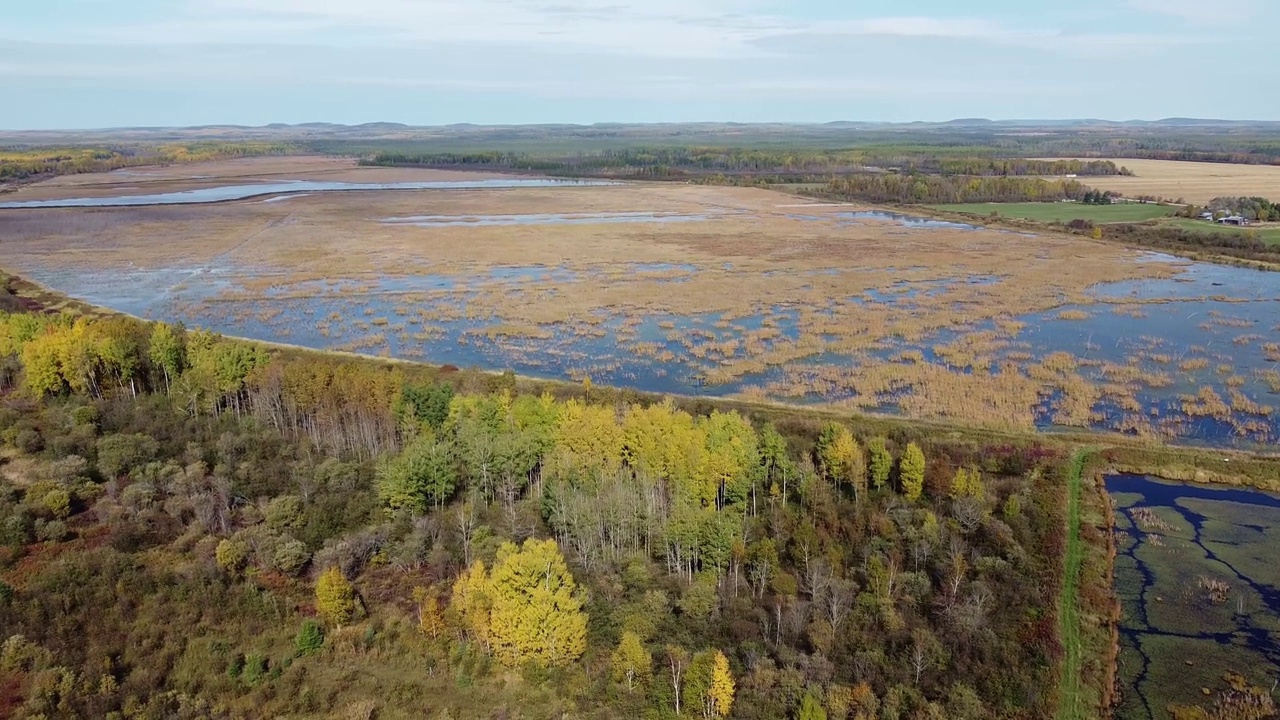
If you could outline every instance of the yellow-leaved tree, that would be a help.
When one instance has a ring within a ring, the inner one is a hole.
[[[415,587],[413,591],[413,598],[417,606],[418,622],[419,630],[428,637],[434,639],[438,638],[444,633],[444,621],[438,593],[432,588]]]
[[[918,501],[921,497],[923,492],[926,463],[922,450],[914,443],[909,443],[900,462],[900,475],[903,492],[907,499],[913,502]]]
[[[452,588],[451,608],[461,626],[461,630],[488,651],[489,645],[489,637],[491,601],[490,597],[491,587],[487,571],[483,562],[478,560],[459,576]]]
[[[613,680],[621,684],[625,684],[629,692],[634,691],[636,687],[647,683],[652,676],[653,662],[652,656],[644,646],[637,633],[625,630],[611,658]]]
[[[867,472],[865,455],[849,429],[839,423],[829,423],[824,429],[819,439],[817,450],[820,464],[824,472],[832,482],[849,485],[853,489],[855,501],[859,500],[866,487],[867,479]]]
[[[975,468],[961,468],[956,473],[951,486],[951,495],[953,499],[959,499],[967,497],[982,499],[985,495],[980,472]]]
[[[728,716],[731,710],[735,695],[736,686],[726,657],[721,651],[716,650],[713,657],[712,680],[709,696],[705,714],[712,717],[722,718]]]
[[[315,590],[317,611],[329,622],[338,627],[348,622],[355,616],[355,596],[353,587],[343,575],[340,569],[333,567],[322,573],[317,581]]]
[[[547,472],[553,476],[572,477],[591,474],[596,472],[606,476],[617,472],[622,465],[623,453],[623,434],[613,408],[587,404],[574,399],[564,404],[559,411],[554,437],[554,449],[547,461]]]
[[[505,542],[499,550],[488,580],[489,616],[489,639],[495,658],[511,667],[527,660],[543,666],[563,666],[577,660],[586,649],[587,616],[575,582],[554,540],[528,539],[521,548]]]
[[[719,650],[709,650],[695,655],[690,665],[683,690],[684,703],[687,708],[700,712],[705,720],[717,720],[728,716],[734,700],[735,684],[726,656]]]

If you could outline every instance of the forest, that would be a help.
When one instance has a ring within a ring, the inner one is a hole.
[[[163,165],[239,158],[289,154],[296,148],[286,143],[236,142],[202,142],[198,143],[153,145],[149,144],[28,148],[15,147],[0,147],[0,187],[3,183],[60,175],[101,172],[148,165]]]
[[[1077,180],[1050,180],[1038,178],[913,175],[883,175],[862,175],[834,178],[822,189],[813,194],[834,199],[853,200],[876,203],[941,204],[1003,202],[1052,202],[1064,200],[1082,201],[1097,194]]]
[[[490,170],[515,170],[591,176],[669,179],[717,174],[735,176],[768,176],[783,182],[823,181],[833,175],[875,172],[890,168],[897,172],[982,176],[1107,175],[1129,174],[1110,161],[1039,160],[966,155],[961,149],[897,147],[873,148],[862,150],[834,150],[801,148],[769,149],[718,147],[638,147],[561,155],[495,151],[419,153],[385,150],[361,159],[361,164],[376,166],[451,167]]]
[[[532,383],[515,377],[284,350],[133,318],[33,313],[12,304],[0,318],[0,650],[0,714],[13,717],[216,718],[275,716],[420,717],[878,718],[1032,718],[1054,714],[1062,653],[1057,608],[1065,533],[1065,463],[1061,451],[1032,441],[988,443],[910,425],[876,425],[802,412],[774,416],[599,387]]]

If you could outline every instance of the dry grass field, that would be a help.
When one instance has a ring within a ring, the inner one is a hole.
[[[443,170],[359,167],[354,159],[316,156],[286,156],[282,157],[262,157],[178,165],[132,168],[115,172],[64,175],[5,194],[4,201],[12,202],[170,193],[217,186],[262,183],[295,180],[377,183],[447,181],[462,181],[506,177],[496,174]]]
[[[1085,178],[1086,183],[1099,189],[1119,192],[1128,196],[1148,195],[1174,200],[1181,198],[1190,203],[1204,204],[1216,197],[1229,196],[1258,196],[1280,201],[1280,166],[1267,166],[1132,159],[1114,159],[1115,163],[1134,172],[1135,176]]]
[[[464,323],[458,343],[501,350],[505,358],[563,353],[571,377],[618,368],[621,357],[642,359],[713,385],[731,385],[747,397],[807,399],[869,410],[891,402],[912,416],[953,418],[995,426],[1030,427],[1046,406],[1056,421],[1081,426],[1099,422],[1094,408],[1101,399],[1126,410],[1125,428],[1149,433],[1163,419],[1147,416],[1138,393],[1187,380],[1182,373],[1155,371],[1145,357],[1102,359],[1092,342],[1049,356],[1021,340],[1025,316],[1077,306],[1097,309],[1062,311],[1061,318],[1144,317],[1160,298],[1100,299],[1087,291],[1095,283],[1174,278],[1178,264],[1139,262],[1140,252],[1072,236],[911,227],[887,220],[840,218],[851,206],[805,203],[790,195],[760,189],[666,184],[630,184],[622,186],[324,193],[270,203],[260,199],[213,205],[0,211],[0,253],[5,267],[75,294],[87,278],[154,293],[159,316],[181,313],[232,332],[244,321],[277,328],[281,341],[309,332],[330,347],[374,353],[431,358],[422,348]],[[683,221],[555,223],[549,215],[584,217],[611,213],[654,213]],[[422,227],[383,221],[418,216],[473,218],[462,224]],[[214,294],[184,308],[163,305],[191,288],[213,288]],[[359,180],[381,173],[376,168],[313,168]],[[287,304],[310,303],[301,321]],[[475,220],[499,216],[508,224],[486,225]],[[1258,419],[1242,418],[1240,427],[1255,427]]]

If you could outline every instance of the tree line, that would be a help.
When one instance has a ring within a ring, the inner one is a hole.
[[[292,154],[298,150],[293,144],[252,142],[218,143],[210,142],[184,144],[93,147],[26,148],[0,148],[0,183],[39,177],[111,171],[131,167],[176,164],[240,158]]]
[[[1093,191],[1079,181],[1067,179],[1055,180],[1036,178],[914,175],[889,175],[859,175],[832,179],[827,186],[815,194],[834,199],[846,199],[877,203],[912,204],[946,204],[1000,202],[1049,202],[1065,200],[1083,201],[1086,195],[1093,196]]]
[[[562,174],[672,178],[715,174],[775,176],[793,181],[847,174],[883,171],[948,175],[1009,176],[1116,175],[1129,173],[1111,161],[1049,160],[969,156],[955,156],[949,152],[910,149],[858,150],[819,150],[799,148],[780,150],[713,147],[639,147],[567,154],[543,154],[511,151],[447,152],[380,151],[361,159],[361,164],[376,166],[467,167],[489,170],[519,170]]]

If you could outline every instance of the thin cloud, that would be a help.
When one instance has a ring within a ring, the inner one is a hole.
[[[1174,17],[1188,22],[1221,25],[1237,24],[1256,15],[1262,7],[1261,0],[1127,0],[1129,6],[1137,11]]]

